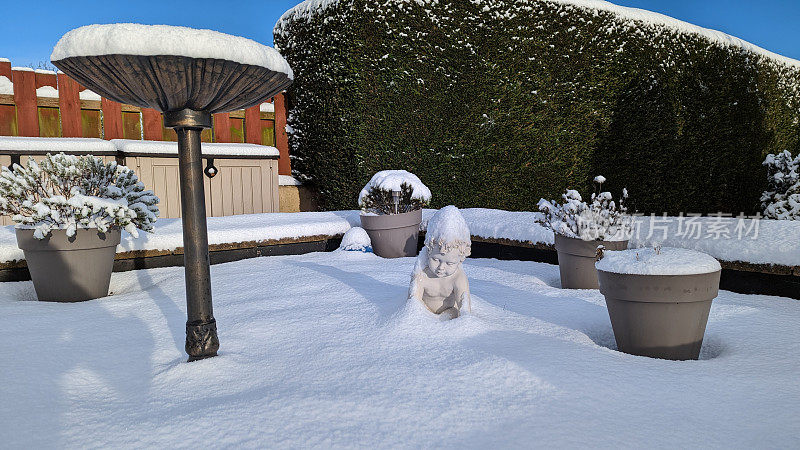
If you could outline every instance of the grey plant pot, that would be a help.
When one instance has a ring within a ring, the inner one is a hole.
[[[587,241],[555,234],[555,246],[557,251],[561,282],[561,287],[565,289],[598,289],[598,275],[595,267],[597,246],[603,245],[608,250],[626,250],[628,245],[628,240],[622,241]]]
[[[408,257],[417,255],[418,251],[419,228],[422,218],[422,210],[416,210],[411,212],[396,214],[371,216],[361,215],[361,224],[368,234],[371,240],[373,252],[377,255],[386,258]]]
[[[643,275],[621,274],[599,270],[600,291],[605,297],[618,349],[629,354],[674,360],[698,359],[712,301],[718,294],[721,271],[703,274],[681,275]]]
[[[23,250],[37,296],[40,301],[57,302],[78,302],[107,296],[117,246],[120,242],[121,235],[119,230],[110,230],[103,235],[92,229],[79,229],[73,238],[67,238],[65,230],[54,230],[43,240],[38,240],[33,237],[34,230],[16,229],[16,236],[19,248]]]

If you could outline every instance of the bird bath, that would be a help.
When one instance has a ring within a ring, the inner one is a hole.
[[[290,67],[277,51],[250,40],[213,31],[159,25],[113,24],[81,27],[65,34],[55,47],[51,59],[54,65],[81,84],[107,98],[123,103],[155,109],[163,113],[165,127],[174,128],[178,137],[179,165],[187,307],[186,348],[190,361],[216,356],[219,345],[212,304],[201,145],[200,136],[203,129],[212,127],[212,114],[244,109],[260,103],[284,90],[292,83],[293,75]]]

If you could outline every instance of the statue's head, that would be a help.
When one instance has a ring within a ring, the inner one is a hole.
[[[451,205],[437,211],[429,221],[426,234],[425,245],[427,252],[427,265],[430,273],[438,277],[448,277],[455,273],[471,251],[471,238],[469,230],[460,212],[456,207]]]

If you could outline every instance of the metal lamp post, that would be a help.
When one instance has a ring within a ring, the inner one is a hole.
[[[212,114],[244,109],[262,102],[287,88],[292,82],[291,75],[265,67],[212,58],[200,58],[172,55],[158,55],[154,56],[110,54],[94,56],[76,56],[52,61],[54,65],[86,87],[112,100],[141,107],[153,108],[164,113],[164,126],[175,129],[178,139],[187,311],[186,336],[186,349],[190,361],[216,356],[219,346],[216,324],[213,314],[204,189],[202,156],[200,135],[203,129],[212,127]]]

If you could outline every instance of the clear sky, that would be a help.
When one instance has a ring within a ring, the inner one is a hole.
[[[192,0],[117,0],[23,1],[1,0],[3,5],[0,15],[0,57],[10,58],[14,66],[29,66],[48,61],[52,48],[63,33],[78,26],[95,23],[132,22],[138,23],[180,25],[198,28],[207,28],[247,37],[272,46],[272,28],[281,14],[301,0]],[[800,59],[800,0],[616,0],[612,3],[655,11],[698,25],[723,31],[785,56]]]

